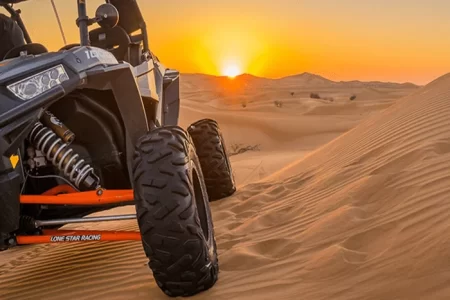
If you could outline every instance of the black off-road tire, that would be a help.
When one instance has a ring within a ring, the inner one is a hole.
[[[133,164],[134,186],[134,194],[139,227],[141,232],[143,246],[156,282],[163,292],[170,296],[190,296],[211,288],[217,280],[219,270],[212,218],[206,189],[200,164],[190,137],[184,130],[176,126],[168,126],[161,128],[157,128],[140,138],[136,146]]]
[[[236,188],[234,176],[222,133],[217,122],[210,119],[203,119],[194,123],[188,127],[188,132],[191,136],[195,146],[202,168],[210,201],[220,200],[233,194],[236,190]]]

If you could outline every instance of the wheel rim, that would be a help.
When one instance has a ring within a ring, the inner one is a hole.
[[[198,215],[200,220],[200,224],[204,235],[206,240],[209,241],[209,239],[210,233],[209,235],[208,217],[207,210],[204,197],[201,186],[199,177],[197,172],[194,168],[193,173],[194,195],[196,203]]]

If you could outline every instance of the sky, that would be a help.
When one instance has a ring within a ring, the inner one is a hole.
[[[242,0],[139,0],[140,6],[148,26],[150,46],[152,50],[167,67],[178,69],[184,73],[201,73],[219,75],[229,72],[249,73],[258,76],[276,78],[306,72],[318,74],[333,80],[376,80],[425,84],[450,71],[450,1],[445,0]],[[53,51],[64,45],[49,0],[33,0],[16,6],[23,10],[23,17],[34,41],[42,43]],[[63,27],[69,43],[78,42],[78,30],[75,24],[76,0],[55,0],[63,23]],[[96,0],[87,0],[89,11],[92,17],[97,6],[104,1]]]

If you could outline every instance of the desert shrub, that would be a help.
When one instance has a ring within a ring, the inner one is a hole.
[[[317,93],[311,93],[310,96],[310,98],[315,99],[321,99],[320,95]]]
[[[232,144],[231,147],[231,152],[228,153],[228,156],[232,156],[244,153],[248,151],[260,151],[259,145],[250,145],[236,144]]]
[[[275,106],[281,108],[283,105],[282,101],[276,100],[274,102]]]
[[[292,97],[293,96],[295,95],[295,92],[292,92],[290,93]]]
[[[349,99],[351,101],[355,100],[356,99],[356,95],[352,95]]]
[[[241,105],[244,109],[245,108],[247,107],[247,103],[246,102],[242,102]]]

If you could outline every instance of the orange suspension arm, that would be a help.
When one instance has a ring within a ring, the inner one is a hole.
[[[82,192],[78,192],[69,186],[63,185],[53,188],[41,195],[21,195],[20,200],[20,204],[36,204],[59,205],[94,205],[111,204],[134,201],[134,195],[133,190],[103,190]],[[140,232],[128,231],[105,231],[83,230],[52,230],[44,229],[41,235],[22,235],[16,236],[16,240],[17,244],[32,244],[51,243],[74,242],[116,241],[132,240],[137,241],[141,240],[141,236]]]
[[[20,204],[36,204],[59,205],[93,205],[112,204],[124,202],[133,201],[134,197],[133,190],[101,190],[95,191],[80,192],[65,194],[54,195],[55,191],[48,191],[48,194],[38,195],[22,195],[20,198]]]
[[[59,185],[43,193],[42,195],[55,195],[63,193],[74,193],[79,192],[69,185]]]
[[[108,231],[74,230],[43,230],[43,235],[31,236],[20,236],[20,235],[16,237],[17,244],[33,244],[52,243],[75,242],[88,242],[111,241],[121,241],[130,240],[139,241],[141,240],[141,236],[140,232],[126,231]]]

